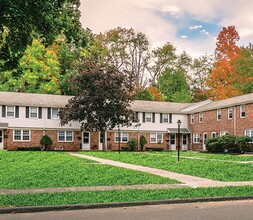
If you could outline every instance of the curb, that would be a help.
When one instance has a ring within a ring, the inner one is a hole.
[[[109,203],[87,204],[70,205],[42,206],[34,206],[20,207],[16,207],[0,208],[0,214],[4,214],[25,213],[41,212],[54,211],[60,211],[75,210],[88,209],[109,208],[114,208],[125,207],[138,206],[153,205],[172,204],[187,203],[208,202],[226,201],[239,200],[248,200],[253,199],[253,196],[227,196],[223,197],[215,197],[197,198],[181,199],[159,200],[143,201],[131,202]]]

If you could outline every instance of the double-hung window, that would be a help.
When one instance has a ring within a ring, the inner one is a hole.
[[[193,143],[200,143],[200,134],[198,133],[194,133],[193,136]]]
[[[200,112],[199,115],[199,123],[202,123],[203,119],[203,112]]]
[[[13,140],[16,141],[30,141],[30,130],[14,130],[13,133]]]
[[[163,143],[163,134],[161,133],[151,133],[150,136],[150,143]]]
[[[220,121],[221,119],[221,109],[217,109],[217,121]]]
[[[191,114],[191,124],[194,124],[194,114]]]
[[[128,132],[115,132],[115,140],[114,140],[117,144],[118,142],[127,143],[128,141]]]
[[[228,110],[228,119],[232,119],[233,117],[233,107],[229,107]]]
[[[58,131],[58,142],[73,142],[73,131]]]
[[[6,106],[6,117],[15,117],[15,107],[13,106]]]
[[[152,113],[146,113],[145,116],[145,122],[151,122],[152,120]]]
[[[251,142],[253,142],[253,130],[245,130],[245,136],[247,136],[251,138]]]
[[[38,118],[38,107],[30,107],[30,118]]]
[[[54,119],[59,119],[59,112],[58,114],[59,110],[58,108],[52,108],[51,111],[51,118]]]
[[[240,108],[240,118],[245,118],[246,114],[246,106],[245,105],[241,105]]]

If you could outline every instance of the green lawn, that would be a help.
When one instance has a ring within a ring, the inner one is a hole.
[[[244,161],[253,161],[253,156],[222,155],[214,154],[201,153],[187,152],[181,152],[181,156],[179,164],[177,161],[177,153],[175,152],[121,152],[120,155],[116,152],[85,152],[84,154],[90,155],[103,158],[134,164],[146,166],[190,175],[222,181],[253,181],[253,164],[242,164],[237,162]]]
[[[54,205],[77,204],[120,202],[142,201],[153,200],[160,200],[178,198],[192,198],[203,197],[226,196],[246,196],[253,195],[253,187],[249,186],[241,186],[243,187],[205,188],[199,188],[195,189],[189,188],[167,189],[159,190],[120,190],[93,192],[75,192],[46,194],[30,194],[8,195],[0,195],[0,207],[11,206],[43,206]]]
[[[3,151],[0,151],[0,162],[1,166],[0,179],[0,189],[20,189],[39,188],[62,187],[89,186],[125,185],[142,184],[163,184],[178,183],[177,181],[136,171],[104,165],[80,158],[74,157],[62,152],[33,152]]]

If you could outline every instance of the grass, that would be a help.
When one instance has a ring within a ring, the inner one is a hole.
[[[133,152],[121,152],[120,155],[116,152],[85,152],[85,154],[108,159],[115,160],[123,162],[151,167],[185,174],[222,181],[253,181],[253,164],[242,164],[237,161],[253,161],[253,156],[246,157],[231,155],[222,155],[202,153],[195,153],[181,152],[181,156],[179,164],[177,161],[176,152],[153,152],[149,153]],[[185,157],[200,157],[205,159],[191,159]]]
[[[74,157],[62,152],[10,152],[1,150],[0,153],[0,163],[2,166],[0,174],[0,189],[21,189],[40,188],[63,187],[92,186],[122,185],[145,184],[163,184],[178,183],[177,181],[157,176],[136,171],[126,170],[128,169],[114,167],[107,165],[98,164],[93,161],[80,158]]]
[[[128,202],[139,201],[156,200],[160,200],[178,198],[194,198],[203,197],[226,196],[244,196],[253,195],[253,186],[244,186],[242,187],[227,187],[219,188],[221,187],[209,188],[199,188],[195,189],[189,188],[184,188],[156,190],[119,190],[92,192],[79,192],[57,193],[51,194],[47,193],[43,194],[29,194],[7,195],[0,195],[0,207],[13,206],[42,206],[55,205],[78,204],[98,203],[119,202]]]

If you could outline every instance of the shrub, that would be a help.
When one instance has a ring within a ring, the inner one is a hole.
[[[147,141],[146,138],[142,135],[140,138],[139,142],[140,144],[141,150],[142,152],[146,143],[147,145]]]
[[[131,151],[134,151],[136,149],[137,145],[138,144],[137,139],[133,138],[129,140],[128,143],[129,146]]]
[[[25,147],[21,146],[16,148],[18,149],[16,150],[21,151],[40,151],[41,149],[41,147],[39,146],[33,146]]]
[[[41,138],[40,143],[43,147],[42,150],[47,150],[48,146],[52,145],[52,141],[50,137],[47,135],[45,135]]]
[[[206,146],[206,149],[210,152],[215,153],[224,152],[224,151],[221,141],[219,141],[219,138],[208,138],[208,140],[207,138],[205,142]]]

